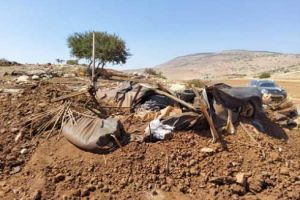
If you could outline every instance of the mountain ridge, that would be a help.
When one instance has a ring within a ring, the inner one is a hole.
[[[154,67],[157,70],[162,72],[166,77],[170,79],[183,80],[199,78],[200,79],[216,79],[222,77],[229,77],[254,76],[262,72],[267,72],[269,71],[279,73],[290,71],[298,71],[300,68],[300,54],[286,53],[267,51],[254,51],[248,50],[234,49],[232,50],[226,50],[218,52],[208,52],[189,54],[176,57],[166,62]]]

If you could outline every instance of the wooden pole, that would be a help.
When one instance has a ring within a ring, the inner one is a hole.
[[[95,32],[93,32],[93,33],[92,37],[93,35],[92,48],[92,63],[93,61],[92,68],[92,85],[94,88],[95,90]]]

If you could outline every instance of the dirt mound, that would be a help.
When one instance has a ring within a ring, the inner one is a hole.
[[[228,199],[241,197],[259,199],[281,199],[286,198],[295,199],[299,198],[299,172],[300,165],[299,160],[299,137],[297,132],[290,132],[290,142],[285,143],[264,135],[260,137],[263,147],[264,153],[249,141],[248,137],[240,131],[234,136],[227,136],[226,140],[229,144],[229,151],[220,151],[218,146],[212,146],[203,133],[179,133],[170,141],[147,144],[132,143],[108,155],[98,155],[81,151],[60,137],[54,137],[49,140],[41,139],[37,149],[29,161],[18,175],[4,177],[3,186],[4,197],[28,198],[40,191],[44,199],[58,199],[64,197],[81,197],[88,196],[97,199],[143,199],[150,195],[155,198],[156,192],[164,194],[165,199],[169,199],[170,195],[178,193],[185,194],[184,198],[179,195],[178,199],[190,198],[195,199]],[[213,148],[213,152],[209,153],[201,151],[205,147]],[[244,181],[237,180],[238,174],[242,174]]]
[[[1,128],[0,141],[0,173],[1,179],[0,198],[5,199],[75,199],[83,198],[98,199],[299,199],[300,183],[300,143],[299,130],[287,130],[288,141],[280,140],[264,134],[254,134],[256,143],[244,132],[241,126],[237,125],[237,133],[233,135],[223,135],[228,147],[228,151],[221,150],[221,144],[211,144],[209,131],[197,132],[192,131],[184,132],[176,132],[172,140],[149,143],[132,142],[107,155],[100,155],[82,151],[71,144],[62,137],[58,130],[49,138],[44,134],[35,135],[30,133],[30,127],[24,128],[18,125],[30,115],[46,110],[51,99],[69,93],[70,89],[65,85],[38,82],[22,86],[23,92],[14,94],[0,93],[0,124]],[[143,126],[142,122],[134,122],[127,120],[123,127],[127,128],[134,123],[141,125],[138,129]]]

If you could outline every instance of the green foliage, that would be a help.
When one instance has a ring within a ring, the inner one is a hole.
[[[129,51],[126,47],[125,42],[115,34],[109,34],[106,32],[95,32],[95,58],[98,63],[98,66],[102,64],[102,68],[106,63],[119,64],[125,64],[127,59],[130,55]],[[75,33],[68,38],[67,43],[68,41],[68,46],[71,50],[71,54],[79,59],[85,59],[91,62],[92,56],[92,45],[93,37],[92,39],[93,32],[85,32],[81,33]]]
[[[68,60],[67,59],[66,64],[71,65],[78,65],[78,60]]]
[[[144,71],[145,74],[153,75],[154,76],[162,79],[166,79],[166,77],[161,73],[163,72],[159,72],[155,70],[152,68],[146,68]]]
[[[271,77],[271,74],[268,72],[264,72],[260,74],[259,77],[260,79],[269,78]]]

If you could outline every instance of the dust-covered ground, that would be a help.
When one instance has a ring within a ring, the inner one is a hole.
[[[238,124],[236,124],[237,132],[233,135],[223,135],[229,150],[222,150],[218,143],[214,144],[210,142],[211,137],[209,131],[197,132],[177,132],[171,140],[152,143],[144,143],[132,142],[111,153],[103,155],[84,152],[71,144],[56,130],[50,136],[48,132],[35,135],[30,132],[30,128],[24,128],[21,124],[31,115],[45,110],[50,107],[56,107],[60,103],[50,104],[51,99],[69,93],[76,88],[84,87],[87,83],[75,78],[56,78],[55,80],[31,81],[25,84],[18,84],[14,81],[2,77],[1,87],[8,89],[23,89],[17,92],[4,92],[0,93],[0,195],[0,199],[176,199],[180,200],[187,199],[300,199],[300,131],[296,129],[284,129],[284,133],[288,138],[287,140],[275,138],[271,135],[277,135],[283,130],[274,131],[274,134],[251,133],[256,140],[251,139]],[[123,125],[140,130],[146,124],[130,121]],[[206,147],[210,148],[210,153],[202,150]]]

